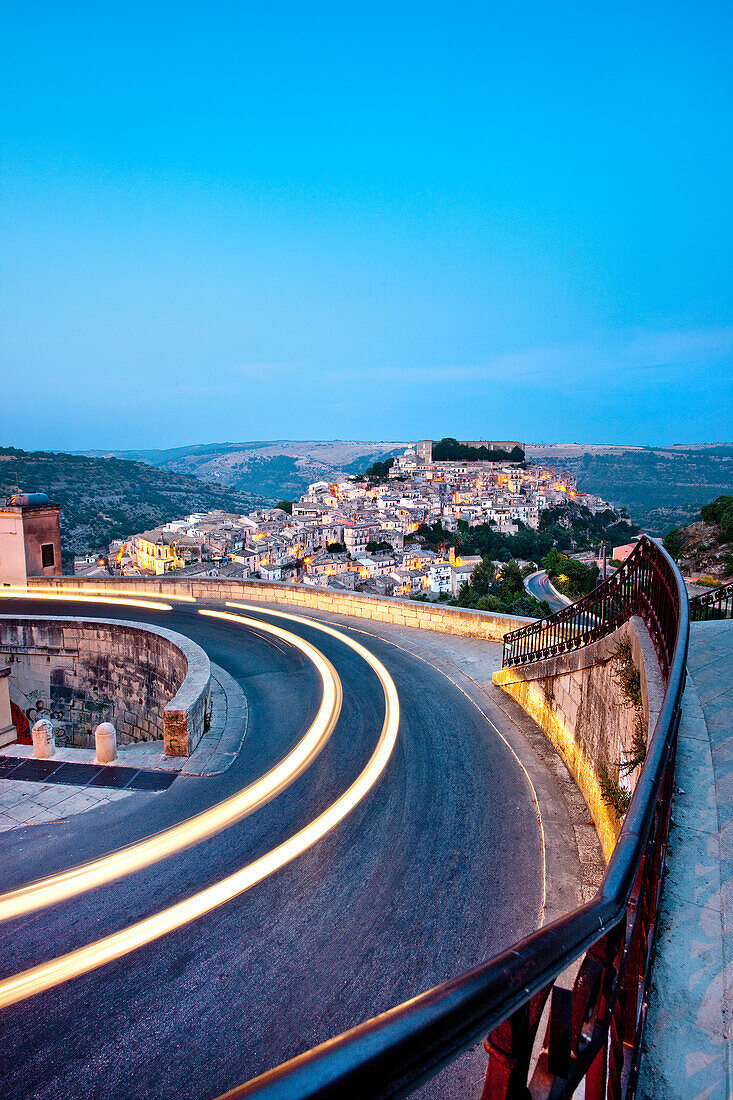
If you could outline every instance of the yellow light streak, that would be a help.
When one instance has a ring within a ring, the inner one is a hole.
[[[38,880],[19,889],[0,895],[0,922],[41,909],[128,875],[194,845],[243,819],[273,799],[295,780],[313,761],[329,739],[340,715],[343,695],[341,681],[331,663],[319,650],[306,640],[277,626],[238,616],[239,622],[285,641],[299,650],[315,665],[322,682],[322,700],[314,720],[301,740],[277,765],[243,790],[203,812],[144,840],[64,872]],[[200,614],[217,615],[200,610]]]
[[[533,803],[536,808],[542,860],[542,903],[540,907],[540,926],[543,922],[546,907],[547,887],[546,862],[546,848],[544,828],[541,810],[536,789],[527,769],[507,738],[489,716],[455,679],[443,669],[413,649],[407,648],[367,630],[344,624],[342,628],[382,641],[430,666],[447,679],[479,712],[502,741],[515,760],[524,775],[530,789]],[[453,662],[448,661],[458,672],[467,679],[481,692],[486,694],[485,690],[463,669]],[[503,706],[494,698],[495,705],[502,711],[512,724],[517,725]],[[303,617],[301,621],[315,624],[312,620]],[[279,613],[268,610],[267,614],[275,615]],[[317,620],[322,623],[330,620]]]
[[[103,596],[107,594],[109,590],[104,588],[96,588],[91,586],[77,587],[63,585],[63,587],[51,586],[47,587],[38,585],[28,588],[24,586],[8,586],[0,588],[0,595],[11,595],[15,598],[27,596],[31,598],[36,598],[36,593],[43,593],[45,598],[52,595],[62,599],[68,594]],[[166,593],[140,591],[126,584],[122,586],[122,592],[127,591],[133,596],[142,596],[147,599],[164,600],[174,602],[196,603],[196,597]]]
[[[360,803],[385,769],[395,745],[399,723],[399,701],[395,685],[384,665],[363,646],[337,631],[318,625],[317,629],[334,636],[360,654],[378,676],[385,695],[385,716],[377,746],[365,768],[350,787],[329,807],[308,825],[271,851],[228,877],[183,901],[109,936],[0,982],[0,1008],[10,1005],[112,961],[188,923],[241,894],[300,855],[330,831]],[[241,617],[223,612],[199,612],[234,622],[241,621]],[[315,624],[299,617],[278,613],[281,617]]]
[[[15,599],[19,598],[46,601],[50,600],[80,603],[103,604],[141,608],[151,610],[172,611],[172,606],[168,603],[156,602],[109,596],[71,595],[60,595],[55,592],[41,592],[22,590],[14,591],[3,586],[0,590],[0,600],[4,597]]]

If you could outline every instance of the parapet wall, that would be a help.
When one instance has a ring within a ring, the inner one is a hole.
[[[0,665],[10,665],[10,695],[16,726],[29,727],[44,714],[59,723],[58,742],[93,748],[93,730],[100,721],[113,721],[121,744],[164,738],[166,755],[190,755],[203,735],[209,696],[210,666],[207,655],[191,640],[174,632],[136,622],[53,617],[49,618],[0,616]]]
[[[493,681],[512,696],[541,728],[564,761],[579,787],[590,810],[606,859],[610,856],[620,831],[621,819],[602,792],[602,772],[623,790],[633,791],[639,768],[626,775],[618,766],[632,757],[638,712],[625,695],[619,681],[618,644],[623,641],[630,642],[633,661],[640,674],[643,718],[648,731],[653,731],[663,700],[664,688],[654,647],[642,619],[634,617],[612,634],[579,650],[526,665],[502,669],[494,674]]]
[[[189,596],[205,600],[235,600],[284,604],[451,634],[500,641],[504,634],[534,620],[438,604],[431,604],[359,593],[342,593],[296,584],[211,578],[177,580],[174,573],[164,578],[117,578],[111,579],[47,578],[29,579],[29,587],[63,587],[108,591],[126,595],[155,593]]]

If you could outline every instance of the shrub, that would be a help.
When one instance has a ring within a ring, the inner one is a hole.
[[[617,819],[621,820],[628,810],[630,802],[630,793],[621,787],[619,783],[610,776],[604,764],[599,767],[599,783],[603,800],[614,809]]]
[[[638,708],[643,705],[640,672],[634,663],[631,644],[627,639],[618,642],[615,653],[615,657],[617,664],[617,682],[620,686],[627,704]]]
[[[640,671],[635,665],[630,641],[622,640],[617,645],[615,655],[617,666],[617,674],[616,681],[619,685],[626,705],[632,707],[636,710],[634,730],[630,752],[626,760],[618,763],[620,774],[629,774],[642,764],[646,756],[648,737],[647,721],[644,715]]]
[[[726,542],[733,541],[733,497],[728,495],[720,495],[712,502],[703,506],[700,511],[701,518],[705,523],[718,525],[720,529],[719,542]]]
[[[676,562],[682,553],[682,544],[681,540],[682,530],[679,528],[672,528],[665,537],[663,541],[664,548]]]

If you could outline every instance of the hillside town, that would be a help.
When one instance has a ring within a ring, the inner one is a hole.
[[[512,535],[523,527],[537,530],[543,510],[566,506],[571,500],[595,513],[611,507],[605,500],[578,491],[574,478],[552,469],[500,457],[524,458],[520,443],[477,440],[459,445],[463,452],[474,450],[480,458],[443,459],[433,456],[433,441],[423,440],[388,462],[377,463],[361,476],[314,482],[299,500],[240,514],[217,511],[193,513],[183,518],[111,543],[107,558],[82,558],[75,561],[76,575],[160,575],[176,570],[178,575],[255,578],[393,596],[455,597],[481,559],[478,555],[462,557],[451,547],[446,554],[426,547],[414,537],[422,524],[440,524],[445,531],[456,531],[460,522],[472,526],[490,524],[499,534]],[[484,456],[495,451],[497,461]]]

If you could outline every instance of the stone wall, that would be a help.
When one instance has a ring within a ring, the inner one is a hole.
[[[207,655],[194,643],[180,634],[145,624],[122,621],[0,616],[0,664],[10,667],[10,696],[18,732],[27,736],[31,725],[41,716],[50,716],[57,724],[57,743],[93,747],[93,730],[100,721],[110,721],[115,725],[120,745],[163,738],[167,755],[190,755],[203,734],[209,695],[210,667]]]
[[[601,774],[604,767],[610,779],[627,791],[632,792],[640,767],[626,776],[618,766],[630,758],[634,739],[637,711],[624,695],[619,681],[618,644],[623,640],[630,641],[633,661],[640,673],[643,715],[649,731],[653,731],[662,703],[664,688],[655,651],[643,621],[635,617],[612,634],[587,647],[530,665],[502,669],[493,675],[494,682],[514,698],[541,728],[565,762],[584,796],[597,830],[606,860],[610,855],[620,830],[621,821],[612,805],[605,799],[601,789]]]
[[[187,596],[205,600],[239,600],[245,602],[283,603],[295,607],[315,609],[329,613],[351,616],[456,635],[501,641],[504,634],[534,620],[438,604],[431,604],[361,593],[339,593],[298,584],[213,578],[185,580],[170,574],[162,578],[118,578],[107,580],[103,578],[48,578],[29,580],[29,588],[36,586],[108,591],[127,596],[155,593]]]

